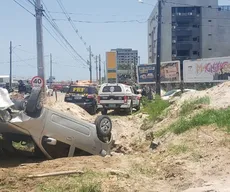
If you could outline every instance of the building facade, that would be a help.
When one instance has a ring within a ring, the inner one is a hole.
[[[109,52],[107,52],[107,82],[124,83],[128,81],[133,79],[135,74],[136,65],[138,65],[138,52],[137,50],[133,50],[129,48],[125,49],[119,48],[117,49],[111,49],[111,51]],[[113,74],[117,73],[116,74],[116,75]]]
[[[161,42],[161,61],[183,60],[190,59],[230,56],[230,10],[229,6],[218,6],[218,0],[171,0],[169,1],[165,0],[162,4],[162,20],[161,27],[162,25]],[[157,32],[157,25],[158,5],[156,4],[149,18],[148,25],[148,59],[149,63],[156,63]]]

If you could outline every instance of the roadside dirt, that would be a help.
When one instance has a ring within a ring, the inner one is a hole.
[[[116,146],[113,150],[112,155],[104,158],[96,156],[66,158],[40,162],[32,159],[16,159],[13,161],[4,162],[0,164],[0,191],[78,191],[78,181],[100,183],[102,191],[109,192],[143,191],[144,192],[187,192],[230,191],[230,135],[213,126],[203,127],[199,129],[194,129],[178,136],[171,134],[159,141],[160,145],[154,150],[150,149],[151,139],[145,137],[150,133],[151,129],[147,131],[142,131],[141,126],[147,116],[141,113],[138,113],[131,116],[116,115],[110,114],[113,124],[113,134]],[[185,95],[173,105],[172,109],[164,120],[152,126],[157,130],[175,121],[178,113],[180,104],[185,100],[198,97],[209,96],[211,101],[211,107],[222,108],[230,105],[230,83],[225,83],[209,90]],[[69,114],[92,122],[97,116],[91,116],[79,107],[64,103],[62,93],[58,97],[58,102],[54,102],[54,98],[50,98],[47,104],[49,107],[57,109],[63,112],[67,110]],[[83,171],[84,175],[65,176],[31,179],[27,178],[28,175],[61,171],[68,171],[75,170]]]

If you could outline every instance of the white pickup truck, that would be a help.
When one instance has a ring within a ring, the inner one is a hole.
[[[140,110],[140,96],[134,93],[134,91],[132,87],[127,85],[121,84],[112,84],[106,83],[102,85],[101,86],[98,93],[98,109],[100,109],[101,110],[103,115],[106,115],[108,110],[125,110],[130,114],[132,114],[134,107],[137,111]]]

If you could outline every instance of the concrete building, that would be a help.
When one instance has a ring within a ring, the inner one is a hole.
[[[230,6],[218,6],[218,0],[165,0],[162,4],[162,22],[161,45],[161,61],[181,60],[203,58],[230,56]],[[149,63],[156,63],[157,32],[157,20],[158,8],[156,4],[149,18],[148,27],[148,59]]]
[[[111,52],[116,52],[116,66],[117,78],[117,82],[122,83],[126,82],[126,81],[131,79],[134,77],[135,67],[137,64],[138,66],[138,52],[137,50],[133,50],[129,48],[125,49],[120,48],[116,49],[111,49]]]

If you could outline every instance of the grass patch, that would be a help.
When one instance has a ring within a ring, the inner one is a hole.
[[[188,147],[187,146],[183,144],[178,144],[180,145],[170,145],[168,149],[170,150],[168,151],[174,155],[178,155],[182,153],[186,153],[188,151]]]
[[[193,128],[201,126],[216,124],[219,128],[226,128],[224,129],[228,132],[230,132],[230,108],[226,109],[224,109],[216,110],[212,109],[204,111],[203,112],[196,115],[190,119],[180,118],[176,123],[172,124],[169,128],[172,132],[176,134],[180,134],[185,132]]]
[[[210,104],[210,98],[206,96],[207,97],[202,97],[198,99],[190,101],[185,101],[181,107],[180,115],[183,116],[185,116],[191,113],[192,113],[193,110],[196,109],[197,105],[204,104],[208,104],[206,105]]]
[[[156,174],[156,169],[152,168],[154,167],[148,166],[147,165],[142,163],[143,164],[139,164],[135,163],[132,165],[132,170],[134,173],[143,175],[147,176],[151,176],[155,174]]]
[[[164,110],[170,106],[170,103],[167,101],[162,100],[160,97],[156,97],[155,100],[151,101],[144,100],[142,101],[143,103],[143,111],[147,113],[149,116],[149,120],[154,121],[155,121],[163,114]]]
[[[51,192],[61,192],[66,191],[75,192],[100,192],[102,191],[101,186],[100,179],[104,177],[105,175],[89,171],[80,176],[78,175],[54,178],[48,180],[50,181],[43,183],[41,183],[37,188],[38,190],[36,191]]]

